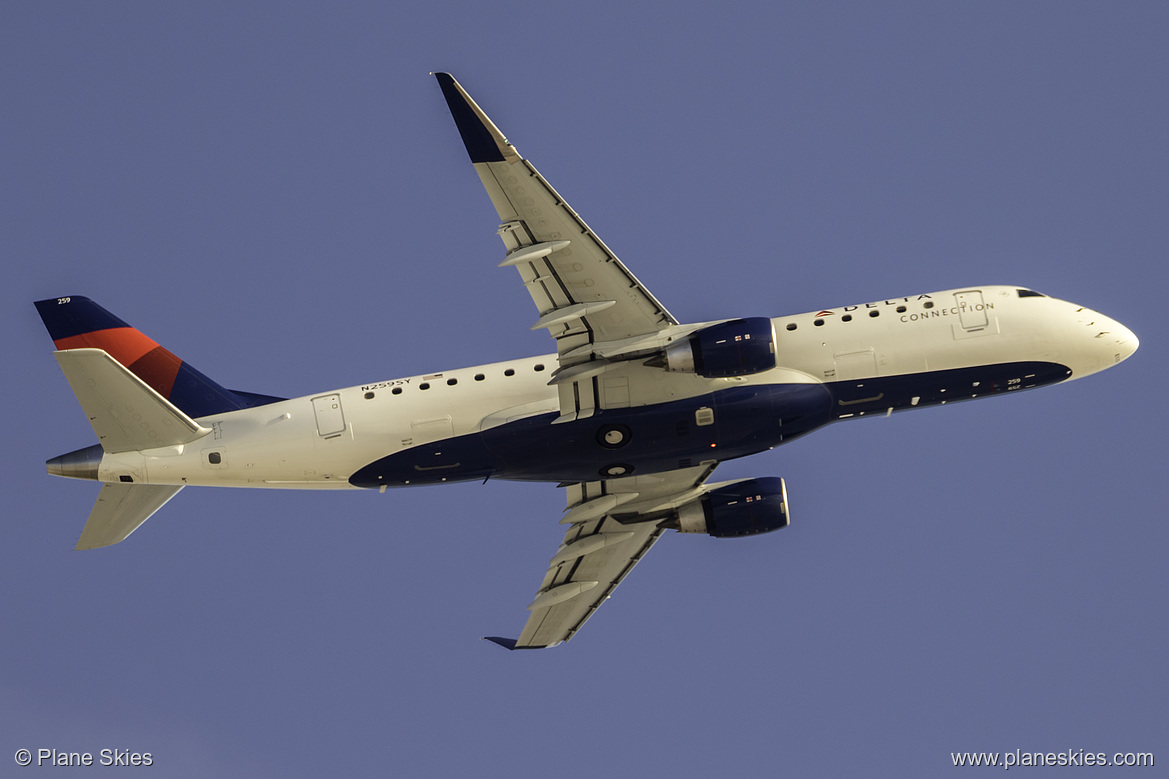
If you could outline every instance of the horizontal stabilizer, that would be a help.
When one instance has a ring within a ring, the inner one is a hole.
[[[103,485],[75,549],[80,550],[97,548],[114,544],[124,540],[181,490],[181,486],[125,484],[121,483],[108,483]]]
[[[54,353],[68,381],[106,452],[134,451],[189,443],[209,433],[210,429],[198,424],[103,350],[86,348],[60,351]]]

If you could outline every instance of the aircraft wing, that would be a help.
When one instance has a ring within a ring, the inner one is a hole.
[[[502,221],[499,232],[508,252],[500,266],[516,266],[540,316],[531,329],[547,328],[557,341],[562,369],[572,362],[563,356],[574,349],[587,360],[587,344],[653,334],[678,322],[636,278],[506,138],[450,74],[435,73],[471,159]]]
[[[518,639],[492,637],[488,639],[509,649],[550,647],[572,638],[656,542],[665,530],[663,524],[680,505],[694,499],[716,465],[712,463],[663,473],[568,485],[568,510],[561,522],[569,525],[562,544],[552,559],[536,597],[528,607],[530,615]]]

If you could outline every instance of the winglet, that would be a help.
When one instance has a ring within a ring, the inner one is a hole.
[[[473,163],[508,162],[518,162],[521,158],[516,149],[454,78],[450,73],[434,72],[465,146]]]
[[[562,642],[558,642],[547,645],[532,645],[518,646],[518,639],[498,637],[484,637],[484,639],[505,648],[509,650],[534,650],[551,648],[557,646]]]

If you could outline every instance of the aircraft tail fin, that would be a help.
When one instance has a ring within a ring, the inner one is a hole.
[[[54,352],[64,374],[97,435],[104,451],[114,453],[185,444],[207,435],[211,429],[198,424],[102,349],[82,348]]]
[[[79,550],[98,548],[118,543],[125,539],[181,490],[183,486],[150,485],[106,483],[102,487],[92,511],[75,548]]]
[[[146,336],[86,297],[72,296],[39,301],[34,304],[58,350],[102,349],[161,396],[193,418],[275,402],[282,399],[269,396],[234,392],[221,386]]]

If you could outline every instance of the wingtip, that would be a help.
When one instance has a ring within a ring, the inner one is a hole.
[[[510,651],[519,650],[532,650],[547,649],[557,646],[562,642],[558,642],[547,645],[532,645],[518,646],[518,639],[498,637],[484,637],[484,640],[494,643]]]
[[[513,162],[520,160],[519,154],[489,118],[450,73],[434,72],[456,126],[473,164],[508,161]]]

